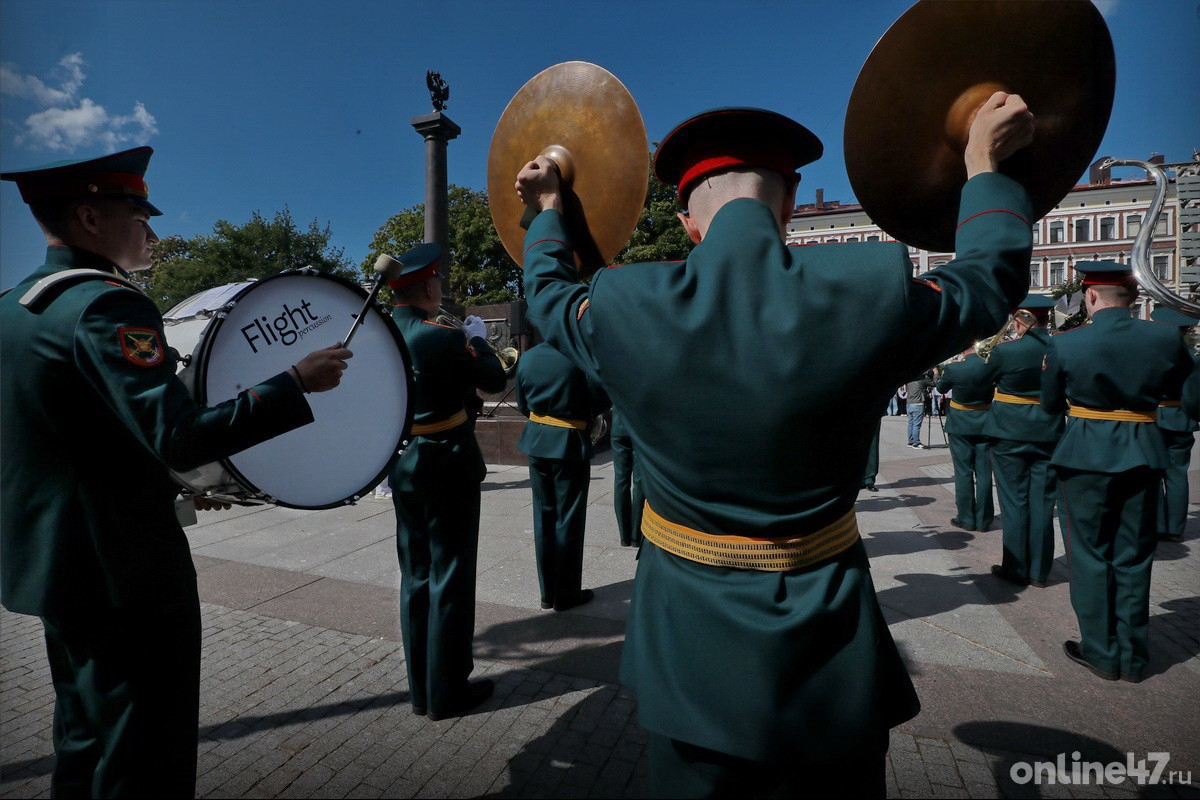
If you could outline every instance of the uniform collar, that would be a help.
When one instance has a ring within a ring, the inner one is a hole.
[[[430,316],[428,312],[418,306],[406,304],[395,304],[393,314],[398,314],[402,316],[415,318],[422,320],[428,320]]]
[[[1095,311],[1092,315],[1093,322],[1111,319],[1130,319],[1132,316],[1130,309],[1126,307],[1109,307]]]
[[[67,268],[91,268],[117,275],[124,278],[128,278],[128,274],[106,258],[90,251],[65,245],[51,245],[47,247],[46,265]]]

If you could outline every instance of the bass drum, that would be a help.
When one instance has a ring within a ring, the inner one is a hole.
[[[185,473],[172,473],[187,493],[239,504],[270,503],[301,509],[326,509],[356,501],[380,482],[408,436],[413,413],[411,361],[401,335],[391,319],[372,304],[352,341],[353,357],[336,390],[306,395],[315,421],[217,462]],[[180,377],[198,404],[210,406],[235,397],[238,393],[290,368],[310,352],[342,342],[366,300],[367,293],[351,281],[309,270],[284,272],[265,279],[225,285],[192,296],[163,315],[168,344],[180,355]]]

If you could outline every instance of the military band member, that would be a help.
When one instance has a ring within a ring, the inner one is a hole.
[[[578,368],[544,341],[530,349],[519,360],[516,373],[516,392],[519,411],[529,418],[516,448],[528,455],[532,489],[535,552],[542,608],[560,611],[588,603],[593,597],[593,591],[582,589],[582,566],[591,457],[593,452],[589,431],[593,418],[611,405],[605,392]]]
[[[0,583],[8,610],[42,617],[55,696],[53,797],[193,796],[195,792],[201,641],[200,605],[188,541],[176,517],[175,499],[181,489],[169,475],[218,460],[314,420],[303,393],[336,387],[351,353],[339,346],[309,354],[290,369],[214,407],[198,407],[175,375],[177,365],[154,302],[126,279],[129,273],[148,268],[156,236],[148,220],[162,213],[150,203],[144,177],[153,149],[141,147],[94,159],[62,162],[0,175],[15,182],[49,243],[45,262],[0,299],[2,499],[0,503]]]
[[[995,385],[994,399],[983,431],[993,439],[992,454],[1003,528],[1002,564],[992,566],[993,574],[1015,584],[1044,587],[1054,559],[1054,515],[1056,480],[1050,461],[1065,424],[1062,413],[1050,413],[1040,405],[1041,369],[1050,338],[1046,325],[1055,301],[1047,296],[1031,294],[1024,299],[1013,320],[1018,338],[994,346],[988,359],[989,377]]]
[[[645,495],[643,537],[623,656],[621,679],[637,693],[640,722],[649,732],[650,790],[654,795],[703,796],[809,792],[883,795],[888,728],[916,714],[918,702],[878,606],[853,511],[875,425],[896,385],[999,326],[1024,293],[1030,243],[1028,199],[1022,187],[994,171],[997,162],[1032,138],[1032,119],[1019,97],[996,93],[976,115],[966,156],[969,179],[963,191],[956,260],[914,281],[905,245],[880,243],[790,248],[783,233],[793,210],[799,167],[819,157],[823,146],[808,130],[780,114],[756,109],[718,109],[688,119],[663,138],[653,165],[658,178],[678,188],[684,226],[696,245],[685,262],[628,265],[599,271],[588,286],[580,286],[564,222],[558,176],[544,156],[525,165],[517,179],[518,194],[537,213],[527,233],[524,267],[531,316],[548,341],[603,385],[634,434]],[[848,399],[841,415],[828,415],[826,401],[834,392]],[[688,414],[678,414],[680,397],[706,398]],[[861,307],[868,302],[878,315],[870,327],[860,324]],[[644,319],[656,319],[650,343]],[[828,329],[850,332],[831,340]]]
[[[465,404],[476,388],[489,392],[502,391],[507,381],[503,367],[486,340],[486,329],[479,317],[467,317],[465,330],[435,322],[441,300],[441,278],[438,270],[444,251],[439,244],[423,244],[397,259],[404,265],[400,278],[388,280],[397,303],[392,314],[408,349],[414,372],[414,418],[411,441],[391,468],[390,479],[397,522],[397,548],[401,571],[401,625],[413,712],[436,720],[464,713],[489,698],[494,688],[492,680],[468,681],[473,668],[472,650],[481,490],[486,470]]]
[[[956,515],[950,522],[955,526],[967,531],[988,531],[995,519],[992,492],[991,439],[983,433],[991,403],[992,387],[986,362],[972,350],[964,352],[964,360],[946,365],[937,379],[936,386],[941,393],[951,392],[945,430],[948,436],[954,472]]]
[[[1059,478],[1063,533],[1069,560],[1071,601],[1078,620],[1081,640],[1064,642],[1065,655],[1103,679],[1140,681],[1147,666],[1150,576],[1155,544],[1156,493],[1168,458],[1156,415],[1160,399],[1177,393],[1194,366],[1177,332],[1166,325],[1131,318],[1130,307],[1139,292],[1128,265],[1111,262],[1080,262],[1074,268],[1083,275],[1084,301],[1092,323],[1052,337],[1041,379],[1041,402],[1052,415],[1068,412],[1070,418],[1051,460]]]
[[[1181,541],[1185,530],[1189,500],[1188,471],[1196,431],[1200,429],[1200,409],[1184,407],[1179,397],[1165,397],[1159,402],[1158,421],[1167,449],[1168,464],[1164,472],[1157,519],[1157,532],[1160,539],[1171,541]],[[1185,342],[1188,333],[1200,320],[1165,306],[1160,306],[1151,313],[1152,321],[1178,327]]]
[[[620,546],[641,546],[641,519],[644,496],[640,487],[634,446],[623,416],[614,409],[611,413],[610,441],[613,455],[614,487],[614,511],[617,518]]]

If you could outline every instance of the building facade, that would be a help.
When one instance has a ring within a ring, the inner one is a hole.
[[[1075,279],[1074,264],[1079,261],[1110,260],[1129,264],[1134,240],[1143,224],[1155,224],[1150,261],[1155,274],[1173,293],[1188,297],[1197,278],[1196,261],[1186,258],[1188,239],[1195,235],[1197,204],[1186,195],[1182,205],[1172,171],[1181,176],[1196,175],[1200,162],[1166,165],[1162,156],[1155,156],[1148,160],[1166,168],[1170,183],[1161,215],[1152,223],[1145,218],[1155,188],[1151,178],[1113,179],[1109,170],[1099,168],[1099,159],[1089,170],[1088,183],[1077,185],[1053,210],[1032,225],[1033,249],[1029,272],[1030,291],[1048,293]],[[860,205],[823,200],[823,190],[818,189],[815,203],[798,205],[787,227],[787,242],[793,244],[896,241],[872,222]],[[909,256],[918,275],[952,260],[954,254],[929,252],[909,246]],[[1143,293],[1137,307],[1138,316],[1148,317],[1154,302]]]

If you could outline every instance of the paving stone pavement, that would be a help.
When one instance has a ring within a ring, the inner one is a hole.
[[[200,582],[204,628],[198,797],[643,797],[646,792],[645,733],[637,723],[635,698],[615,679],[635,562],[633,550],[619,547],[612,507],[612,465],[602,456],[592,470],[584,584],[597,589],[594,603],[560,614],[540,611],[533,562],[529,488],[526,469],[491,465],[484,487],[478,587],[475,676],[495,679],[497,693],[474,714],[438,722],[411,715],[396,610],[398,580],[391,502],[368,497],[349,507],[316,512],[266,507],[206,513],[188,531]],[[992,578],[987,568],[999,558],[999,531],[968,533],[948,524],[954,513],[948,451],[935,420],[926,431],[931,450],[904,447],[904,418],[884,418],[878,493],[860,496],[859,517],[881,603],[922,698],[922,714],[892,732],[887,777],[889,797],[1200,797],[1189,785],[1047,781],[1060,753],[1067,775],[1084,761],[1107,765],[1171,755],[1163,775],[1200,780],[1200,724],[1196,702],[1200,680],[1200,504],[1192,503],[1186,540],[1158,546],[1151,603],[1151,677],[1137,685],[1101,682],[1062,658],[1061,642],[1076,635],[1061,544],[1048,589],[1017,589]],[[39,620],[0,609],[0,797],[48,797],[53,699]],[[1190,474],[1193,499],[1200,499],[1200,467],[1195,456]],[[1040,781],[1020,782],[1035,769]]]

